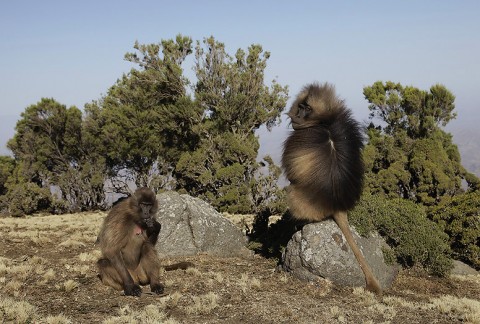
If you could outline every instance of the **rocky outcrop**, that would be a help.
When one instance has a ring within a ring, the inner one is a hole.
[[[364,275],[356,259],[340,229],[334,221],[329,219],[321,222],[306,225],[299,231],[294,234],[283,254],[282,267],[285,271],[291,272],[295,276],[303,280],[314,280],[320,277],[328,279],[337,285],[346,286],[365,286]],[[358,245],[383,289],[390,287],[398,271],[398,266],[387,265],[384,260],[382,247],[388,247],[380,236],[373,236],[368,238],[360,237],[352,227],[353,234]]]
[[[157,195],[157,199],[159,203],[159,209],[157,213],[157,219],[162,226],[156,246],[156,249],[161,257],[170,256],[189,256],[203,253],[222,257],[239,256],[246,256],[252,254],[246,247],[246,238],[239,228],[238,228],[229,220],[224,217],[211,206],[200,199],[192,197],[188,195],[171,191]]]

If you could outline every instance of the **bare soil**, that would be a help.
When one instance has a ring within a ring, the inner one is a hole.
[[[32,322],[47,322],[46,317],[61,315],[73,323],[100,323],[108,319],[112,322],[124,322],[120,316],[126,313],[144,310],[147,305],[157,305],[165,314],[165,320],[174,323],[409,323],[480,323],[480,281],[479,276],[441,278],[431,277],[419,270],[402,270],[393,285],[385,291],[383,297],[377,297],[361,289],[350,287],[338,287],[325,280],[314,282],[302,282],[286,274],[276,271],[276,260],[264,258],[258,255],[247,258],[216,258],[206,255],[177,259],[164,259],[164,264],[170,264],[179,261],[192,261],[195,265],[195,269],[164,272],[163,276],[166,287],[164,295],[151,294],[148,286],[144,287],[142,297],[131,297],[102,285],[97,276],[95,261],[99,254],[94,243],[104,213],[20,218],[0,218],[0,299],[9,298],[18,301],[25,301],[37,308]],[[0,322],[16,322],[5,315],[6,310],[0,307]],[[53,278],[49,278],[46,274],[52,268],[55,274]],[[74,282],[73,288],[68,286],[67,281]]]

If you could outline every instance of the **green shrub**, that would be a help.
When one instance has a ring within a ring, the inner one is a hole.
[[[349,213],[349,219],[362,236],[377,230],[385,238],[387,243],[392,248],[398,262],[405,267],[411,267],[415,265],[421,265],[431,274],[441,276],[446,275],[452,267],[452,261],[449,257],[450,253],[448,242],[448,237],[437,224],[428,219],[424,208],[410,201],[402,199],[388,199],[380,196],[364,195],[359,203],[353,211]]]
[[[13,216],[19,216],[32,214],[41,211],[49,211],[52,204],[52,198],[48,189],[40,187],[34,183],[31,182],[15,184],[8,192],[7,196],[9,212]]]
[[[12,174],[15,166],[15,160],[12,158],[8,156],[0,156],[0,195],[5,195],[7,192],[6,184],[8,179]]]
[[[454,258],[469,264],[480,271],[480,192],[468,192],[443,199],[439,205],[431,209],[429,216],[433,221],[437,222],[444,232],[448,234],[450,246],[452,250],[452,254]]]

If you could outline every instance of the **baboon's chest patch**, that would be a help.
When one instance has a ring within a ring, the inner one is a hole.
[[[140,226],[136,225],[135,224],[134,231],[134,235],[142,235],[144,231],[143,230]]]

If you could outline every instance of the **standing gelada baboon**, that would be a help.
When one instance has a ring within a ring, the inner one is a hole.
[[[304,87],[297,97],[288,113],[294,130],[285,141],[282,159],[282,163],[286,176],[290,182],[287,192],[289,208],[294,218],[309,221],[320,221],[328,217],[332,217],[340,228],[355,256],[365,276],[367,289],[381,295],[381,288],[371,269],[359,249],[351,233],[347,217],[347,211],[353,208],[359,199],[362,191],[364,168],[361,152],[363,146],[360,126],[353,118],[350,111],[340,99],[336,96],[334,87],[328,84],[311,84]]]
[[[102,252],[102,258],[98,260],[97,264],[99,271],[99,276],[103,283],[118,290],[124,290],[125,295],[140,296],[142,291],[139,284],[143,285],[150,284],[151,291],[158,294],[163,294],[164,287],[160,282],[160,262],[154,247],[160,231],[161,226],[155,218],[158,206],[155,194],[150,188],[140,188],[135,191],[134,195],[116,204],[106,217],[97,240]]]

